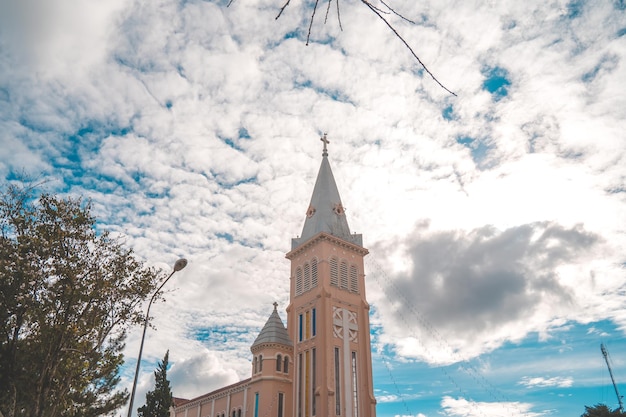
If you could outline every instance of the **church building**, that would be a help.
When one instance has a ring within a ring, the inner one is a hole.
[[[273,311],[251,347],[252,359],[251,374],[249,378],[190,400],[176,398],[171,417],[376,417],[376,402],[373,392],[369,313],[365,290],[364,256],[369,252],[362,246],[362,234],[351,234],[339,193],[329,162],[327,148],[328,141],[324,134],[322,160],[300,237],[292,240],[291,249],[285,256],[291,262],[290,301],[287,310],[287,327],[282,323],[275,302]]]

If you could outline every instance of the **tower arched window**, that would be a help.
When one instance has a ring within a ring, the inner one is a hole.
[[[282,357],[279,353],[276,358],[276,371],[279,372],[281,371],[282,363]]]
[[[338,266],[338,262],[337,258],[331,258],[330,261],[330,280],[331,286],[339,287]]]
[[[296,268],[296,274],[295,295],[297,296],[303,293],[303,272],[301,267]]]
[[[317,262],[318,264],[317,258],[313,258],[311,262],[311,287],[314,288],[318,286],[318,268]]]
[[[256,374],[257,372],[258,361],[256,355],[253,359],[253,373]]]
[[[305,262],[304,267],[304,292],[309,291],[311,288],[311,273],[310,264]]]
[[[356,266],[352,265],[350,267],[350,291],[356,293],[360,292],[359,291],[358,284],[358,274]]]
[[[289,357],[287,356],[284,357],[284,362],[283,371],[284,373],[288,373],[289,371]]]
[[[344,289],[348,289],[348,265],[346,261],[344,260],[343,259],[340,265],[340,288]]]

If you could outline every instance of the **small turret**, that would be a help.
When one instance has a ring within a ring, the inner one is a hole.
[[[274,302],[274,309],[272,313],[251,347],[251,352],[253,353],[252,376],[253,380],[264,376],[276,376],[287,377],[289,373],[290,362],[293,350],[293,343],[290,339],[289,335],[277,311],[278,303]]]

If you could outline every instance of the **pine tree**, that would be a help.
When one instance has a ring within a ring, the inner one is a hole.
[[[162,362],[158,364],[158,369],[154,372],[155,378],[155,389],[146,393],[146,404],[138,409],[138,417],[169,417],[169,410],[173,403],[173,396],[171,390],[170,383],[167,377],[167,373],[169,350],[168,350],[165,355]]]

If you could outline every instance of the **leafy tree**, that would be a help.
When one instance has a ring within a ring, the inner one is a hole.
[[[119,380],[118,371],[123,361],[122,350],[129,325],[142,322],[141,303],[155,290],[160,275],[136,259],[132,251],[105,233],[95,232],[96,219],[90,214],[91,206],[80,199],[64,198],[49,194],[37,195],[37,186],[4,185],[0,190],[0,414],[6,416],[51,417],[96,416],[109,413],[127,402],[128,393],[115,390]]]
[[[626,414],[621,412],[619,408],[612,410],[605,404],[597,404],[593,407],[585,406],[585,413],[582,414],[581,417],[622,417]]]
[[[169,417],[169,410],[173,403],[173,396],[171,390],[170,383],[167,378],[167,372],[169,349],[166,353],[162,362],[158,364],[158,369],[154,372],[155,378],[155,389],[146,393],[146,404],[138,409],[138,417]]]

